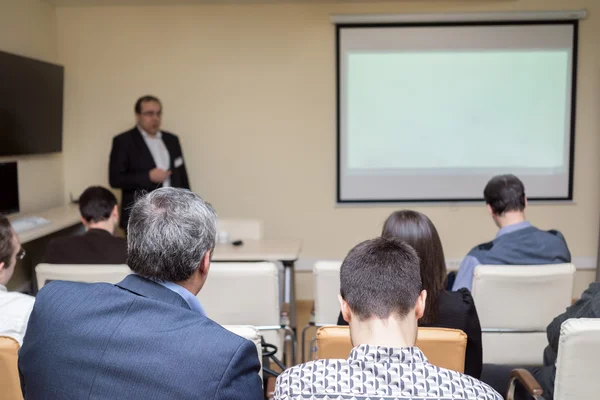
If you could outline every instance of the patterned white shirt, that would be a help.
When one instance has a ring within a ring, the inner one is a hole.
[[[501,396],[488,385],[469,376],[432,365],[417,347],[393,348],[365,345],[359,345],[352,350],[348,360],[326,359],[313,361],[293,367],[283,372],[278,378],[274,398],[278,400],[300,400],[309,399],[332,400],[379,400],[383,399],[406,400],[447,400],[502,400]]]

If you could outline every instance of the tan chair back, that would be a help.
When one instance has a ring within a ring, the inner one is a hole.
[[[430,363],[439,367],[463,373],[464,370],[467,336],[463,331],[454,329],[438,328],[419,328],[416,346],[420,348],[428,359]],[[326,326],[318,329],[316,336],[316,359],[347,359],[352,348],[348,326]]]
[[[21,392],[20,382],[17,365],[19,345],[17,341],[9,337],[0,336],[0,400],[22,400],[23,398]]]

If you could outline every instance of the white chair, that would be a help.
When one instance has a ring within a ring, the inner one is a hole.
[[[279,288],[278,271],[276,265],[271,262],[242,262],[238,263],[222,262],[212,262],[206,283],[197,296],[209,317],[221,325],[252,325],[261,332],[267,342],[278,346],[278,358],[284,353],[295,364],[295,335],[289,327],[279,302]],[[287,343],[288,341],[292,348],[291,356],[283,352]]]
[[[600,392],[600,381],[597,375],[597,363],[600,358],[600,319],[582,319],[569,319],[562,324],[556,366],[556,373],[554,387],[554,400],[591,399],[596,398]],[[539,385],[527,370],[519,370],[513,371],[507,399],[512,400],[514,395],[514,388],[515,380],[519,380],[526,388],[534,399],[543,399],[543,394]]]
[[[57,280],[92,283],[103,282],[115,284],[124,279],[127,275],[131,274],[130,268],[124,264],[81,264],[77,265],[71,264],[50,264],[42,263],[37,265],[35,270],[39,289],[41,289],[48,281]]]
[[[305,350],[306,331],[312,327],[319,327],[337,324],[337,320],[340,310],[340,306],[338,298],[340,291],[340,270],[342,261],[317,261],[313,268],[315,294],[315,298],[311,318],[307,326],[305,326],[302,332],[302,341],[301,345],[302,351],[302,362],[304,362],[306,357]]]
[[[248,239],[259,240],[263,238],[263,221],[251,219],[218,219],[217,232],[226,232],[230,240]]]
[[[553,265],[529,265],[515,266],[481,265],[475,268],[472,293],[482,327],[483,363],[523,365],[542,365],[543,351],[547,343],[545,328],[556,316],[564,312],[571,303],[575,267],[571,264],[557,264]]]

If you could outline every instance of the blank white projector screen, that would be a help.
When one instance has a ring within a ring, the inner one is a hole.
[[[511,173],[523,180],[528,198],[543,200],[572,200],[572,151],[574,131],[574,87],[577,23],[573,21],[526,23],[380,26],[338,25],[338,202],[435,201],[469,201],[482,199],[484,185],[493,175]]]

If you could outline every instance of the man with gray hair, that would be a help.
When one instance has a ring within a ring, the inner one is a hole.
[[[263,399],[260,376],[260,365],[254,344],[228,331],[207,317],[196,296],[206,282],[215,241],[217,217],[212,207],[187,189],[161,188],[140,198],[132,208],[128,226],[128,265],[134,273],[115,285],[104,283],[91,284],[55,281],[45,285],[38,294],[19,358],[22,391],[25,399],[159,399]]]

